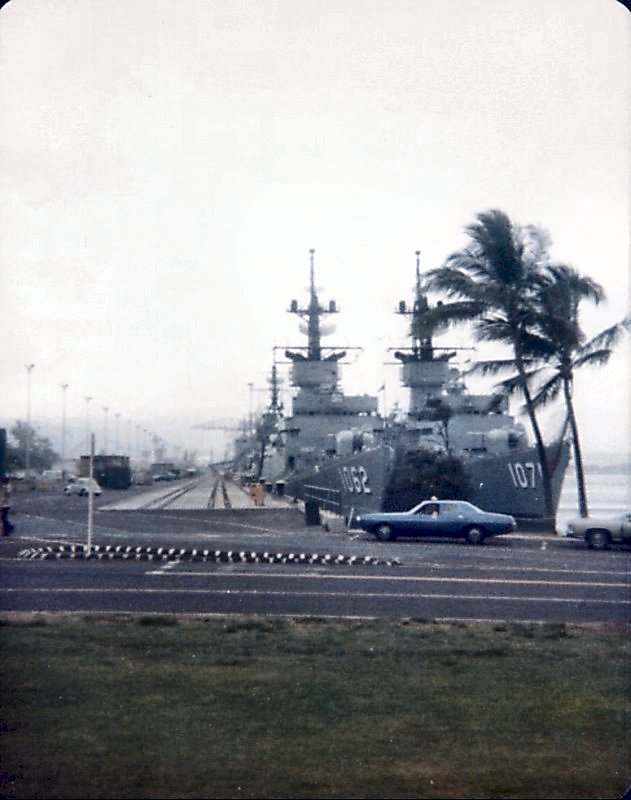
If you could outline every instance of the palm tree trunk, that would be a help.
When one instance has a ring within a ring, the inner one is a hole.
[[[566,377],[563,380],[563,387],[568,419],[571,431],[578,497],[579,513],[581,517],[588,517],[588,507],[582,455],[579,438],[578,427],[573,407],[570,381]]]
[[[551,478],[546,449],[538,422],[533,402],[527,383],[524,366],[521,355],[515,350],[515,360],[525,401],[526,408],[533,431],[539,462],[541,467],[544,498],[545,516],[544,525],[546,532],[556,533],[556,514],[553,506]]]

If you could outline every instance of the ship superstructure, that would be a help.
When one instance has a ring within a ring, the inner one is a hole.
[[[302,319],[302,330],[307,336],[307,345],[285,349],[284,355],[291,363],[291,385],[297,390],[292,400],[291,415],[284,420],[284,428],[286,469],[291,472],[314,468],[336,455],[349,454],[373,445],[382,432],[383,424],[378,412],[378,399],[368,395],[345,395],[340,388],[340,363],[350,348],[324,346],[322,340],[331,330],[324,331],[322,320],[338,313],[337,303],[333,299],[325,306],[320,303],[315,283],[314,258],[316,252],[312,249],[310,253],[310,280],[309,303],[301,307],[296,299],[290,302],[289,312]]]
[[[401,384],[409,389],[409,405],[406,420],[399,433],[407,445],[448,451],[464,457],[492,454],[508,454],[528,445],[525,428],[509,414],[509,401],[506,393],[473,394],[468,391],[461,371],[450,363],[458,353],[458,349],[435,347],[434,336],[441,326],[436,310],[430,306],[423,288],[420,270],[420,251],[416,251],[416,273],[415,296],[411,308],[403,301],[399,301],[398,314],[409,316],[411,347],[397,350],[394,355],[401,363]]]

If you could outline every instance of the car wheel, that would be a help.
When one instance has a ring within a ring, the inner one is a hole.
[[[586,537],[588,546],[590,549],[603,550],[608,548],[610,543],[609,536],[607,532],[603,530],[594,530],[588,532]]]
[[[83,489],[82,489],[80,493],[80,497],[81,495],[82,497],[87,495],[87,490]]]
[[[394,537],[393,529],[388,524],[382,524],[376,528],[375,533],[377,539],[381,541],[391,541]]]
[[[485,533],[482,528],[475,526],[471,526],[466,532],[465,537],[466,541],[470,544],[483,544],[485,537]]]

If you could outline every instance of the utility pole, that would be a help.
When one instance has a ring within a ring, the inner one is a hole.
[[[108,450],[108,417],[109,407],[105,406],[103,407],[104,415],[104,433],[103,440],[104,454],[107,454]]]
[[[62,394],[62,416],[61,439],[61,450],[62,472],[62,476],[65,477],[65,467],[66,445],[66,392],[70,384],[66,383],[61,384]]]
[[[92,398],[91,396],[85,396],[86,408],[86,453],[90,453],[90,424],[89,405]]]
[[[36,364],[26,365],[27,375],[27,430],[26,445],[25,468],[27,480],[29,476],[30,462],[31,438],[31,373],[35,365]]]
[[[94,434],[92,434],[90,438],[89,455],[89,479],[88,502],[88,519],[87,542],[87,550],[89,556],[91,554],[93,533],[94,505],[94,494],[93,490],[94,470],[95,440]]]

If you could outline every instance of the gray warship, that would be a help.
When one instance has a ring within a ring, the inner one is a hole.
[[[535,447],[529,442],[525,429],[509,412],[508,396],[502,394],[473,394],[468,391],[461,370],[450,363],[457,351],[433,345],[437,326],[422,285],[419,252],[416,258],[416,286],[412,305],[401,300],[396,312],[410,320],[410,347],[397,350],[394,355],[400,364],[402,385],[409,389],[409,406],[403,418],[384,417],[379,413],[377,396],[344,394],[340,386],[340,366],[347,349],[323,346],[323,318],[339,313],[335,301],[321,305],[314,281],[314,251],[310,250],[310,294],[307,306],[292,300],[288,311],[301,319],[306,345],[283,350],[290,366],[291,383],[295,390],[289,417],[275,399],[259,425],[260,456],[258,476],[295,500],[309,501],[344,517],[351,526],[353,517],[365,512],[406,510],[426,498],[466,499],[486,510],[512,514],[521,528],[538,528],[545,523],[545,505],[541,470]],[[555,513],[570,452],[566,441],[560,440],[548,446]]]

